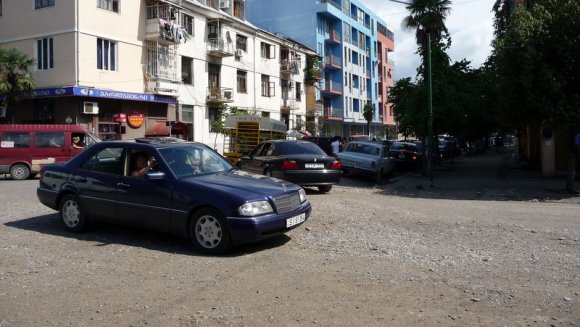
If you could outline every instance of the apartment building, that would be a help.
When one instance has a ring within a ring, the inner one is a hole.
[[[240,111],[284,121],[290,130],[301,124],[307,117],[307,94],[317,97],[317,92],[306,92],[308,88],[304,83],[304,70],[307,57],[318,57],[316,51],[289,39],[257,28],[245,20],[246,5],[244,0],[139,0],[28,0],[1,2],[0,31],[0,47],[19,49],[37,61],[33,70],[36,89],[31,97],[25,97],[11,107],[5,121],[11,123],[79,123],[93,129],[102,139],[132,139],[137,137],[171,135],[206,143],[221,150],[224,136],[212,134],[211,125],[221,106],[235,107]],[[310,105],[309,111],[315,111],[314,105]]]
[[[387,124],[395,124],[387,99],[387,88],[393,84],[392,76],[393,62],[388,60],[387,52],[394,51],[393,33],[386,27],[386,23],[369,10],[362,2],[354,0],[300,0],[290,1],[246,0],[247,12],[247,19],[258,26],[273,32],[284,34],[316,50],[323,59],[324,72],[319,84],[326,130],[326,134],[347,136],[355,134],[367,134],[366,121],[363,116],[363,109],[368,102],[375,106],[375,114],[371,126],[370,134],[378,138],[386,138]]]

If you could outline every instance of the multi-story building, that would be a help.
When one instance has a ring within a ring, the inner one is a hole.
[[[323,72],[320,87],[326,130],[326,134],[347,136],[357,134],[367,134],[366,121],[363,116],[365,105],[369,103],[375,106],[375,112],[371,127],[370,134],[378,138],[386,138],[387,124],[395,124],[387,99],[387,89],[392,83],[393,62],[388,60],[387,53],[394,50],[393,33],[386,28],[386,23],[374,14],[359,1],[355,0],[300,0],[290,1],[246,0],[248,20],[265,29],[286,35],[316,50],[323,59]]]
[[[223,105],[262,116],[285,121],[290,130],[306,120],[307,106],[304,66],[308,57],[318,57],[316,51],[289,39],[257,28],[245,20],[246,6],[244,0],[147,0],[133,1],[111,0],[27,0],[1,2],[0,31],[0,48],[17,48],[36,60],[33,75],[36,87],[34,93],[11,107],[4,121],[15,123],[79,123],[93,129],[102,139],[129,139],[145,136],[177,134],[181,137],[210,144],[220,150],[224,139],[212,133],[210,125]]]

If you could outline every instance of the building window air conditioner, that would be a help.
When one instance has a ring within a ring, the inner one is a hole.
[[[83,102],[83,113],[86,114],[98,114],[99,112],[98,102]]]
[[[229,7],[229,0],[220,0],[219,3],[220,10],[221,9],[228,9]]]
[[[238,57],[242,57],[243,55],[243,50],[239,49],[236,49],[235,52],[235,56]]]

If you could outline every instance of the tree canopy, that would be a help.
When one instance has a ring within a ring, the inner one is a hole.
[[[28,68],[35,63],[34,59],[28,57],[19,50],[14,48],[8,49],[4,49],[0,48],[0,95],[4,96],[3,105],[4,107],[8,108],[9,104],[16,102],[18,100],[18,96],[24,93],[30,93],[34,88],[34,84]]]

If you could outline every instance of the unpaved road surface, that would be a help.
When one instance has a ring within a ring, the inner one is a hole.
[[[21,181],[0,180],[0,326],[308,326],[580,326],[580,206],[576,204],[523,201],[483,201],[418,198],[389,194],[389,185],[377,186],[362,180],[346,178],[328,194],[308,191],[314,212],[306,223],[282,237],[238,248],[226,256],[212,257],[196,255],[186,241],[169,235],[117,226],[99,226],[84,234],[75,235],[65,232],[55,212],[38,204],[35,193],[37,180]]]

